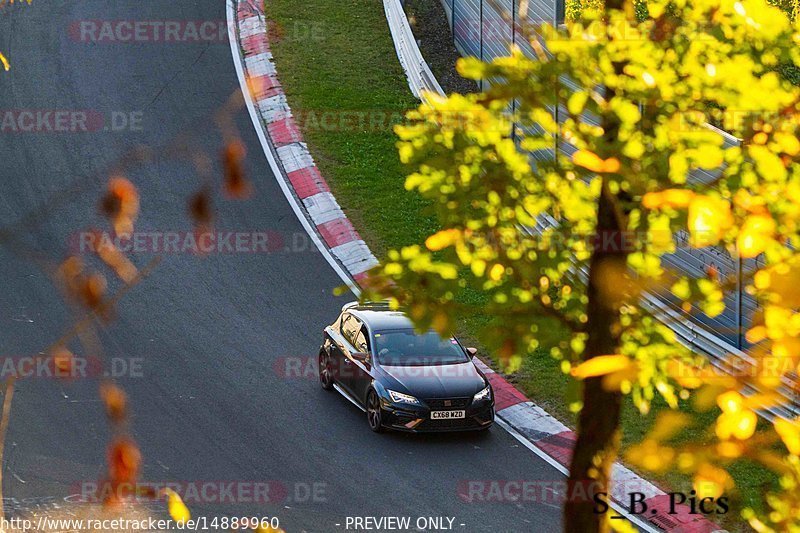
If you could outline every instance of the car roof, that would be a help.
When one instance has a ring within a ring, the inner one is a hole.
[[[413,324],[409,318],[403,313],[399,311],[377,310],[351,308],[347,310],[355,316],[368,325],[369,328],[374,331],[380,331],[402,329],[413,329]]]

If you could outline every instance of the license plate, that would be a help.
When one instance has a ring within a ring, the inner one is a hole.
[[[465,418],[465,410],[453,410],[449,411],[431,411],[431,419],[461,419]]]

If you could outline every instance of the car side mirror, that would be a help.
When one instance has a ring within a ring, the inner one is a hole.
[[[465,349],[470,358],[474,358],[477,353],[478,349],[473,347],[469,347]]]
[[[357,361],[363,363],[369,358],[369,354],[368,353],[360,352],[354,352],[350,354],[352,358]]]

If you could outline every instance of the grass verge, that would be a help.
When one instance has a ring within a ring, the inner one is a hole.
[[[392,126],[416,103],[408,88],[391,40],[381,3],[373,0],[308,0],[300,4],[291,0],[270,0],[266,12],[274,26],[272,47],[283,87],[316,162],[342,206],[379,258],[387,249],[419,242],[435,227],[434,220],[423,215],[425,203],[419,196],[405,193],[403,186],[405,173],[398,158]]]
[[[390,119],[415,105],[395,53],[381,4],[372,0],[306,0],[300,8],[294,0],[269,0],[267,15],[276,28],[272,46],[281,81],[295,115],[306,118],[299,122],[310,149],[339,202],[379,259],[387,249],[420,242],[436,228],[435,220],[425,213],[426,202],[417,195],[405,192],[403,184],[406,171],[398,160]],[[568,378],[560,372],[558,363],[542,349],[527,360],[521,372],[509,377],[527,394],[555,416],[574,428],[575,416],[564,402]],[[739,489],[735,509],[748,505],[760,507],[763,490],[776,484],[775,476],[757,465],[740,461],[730,469]],[[664,405],[656,403],[650,414],[643,416],[627,401],[623,414],[623,448],[641,440]],[[691,479],[673,472],[658,477],[644,472],[644,477],[676,490],[691,490]],[[539,330],[550,333],[540,341],[545,349],[564,335],[554,324],[542,324]],[[716,413],[692,413],[702,431],[712,426]],[[712,518],[732,529],[737,529],[738,512]],[[476,317],[464,325],[465,333],[486,317]],[[684,404],[683,409],[691,412],[690,406]]]

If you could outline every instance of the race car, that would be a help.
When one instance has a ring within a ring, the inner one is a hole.
[[[361,304],[354,302],[345,305],[334,323],[326,327],[318,358],[320,383],[325,390],[335,390],[366,413],[370,429],[376,433],[388,429],[416,432],[487,430],[494,422],[494,398],[491,385],[472,360],[477,350],[463,347],[455,337],[443,338],[433,330],[418,334],[409,318],[403,312],[391,310],[386,304]]]

